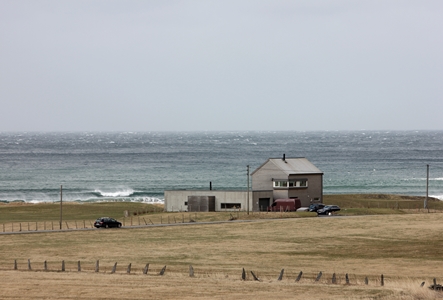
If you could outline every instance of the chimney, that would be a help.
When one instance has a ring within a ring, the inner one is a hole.
[[[282,160],[285,161],[285,154],[283,154],[283,156]]]
[[[210,189],[212,192],[212,182],[210,182]]]

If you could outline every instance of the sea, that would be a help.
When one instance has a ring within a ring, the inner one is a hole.
[[[164,203],[164,191],[179,189],[208,189],[211,183],[214,190],[246,190],[248,182],[248,165],[251,173],[269,158],[290,157],[306,157],[324,173],[324,194],[358,194],[377,193],[425,196],[428,187],[428,195],[443,200],[443,131],[360,131],[245,131],[223,132],[15,132],[0,132],[0,202],[22,201],[32,203],[65,201],[93,202],[110,201],[129,201],[151,203]]]

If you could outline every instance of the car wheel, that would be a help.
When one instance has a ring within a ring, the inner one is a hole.
[[[120,224],[118,224],[118,228],[121,228],[122,225]]]
[[[109,225],[107,224],[106,223],[105,228],[109,228]]]

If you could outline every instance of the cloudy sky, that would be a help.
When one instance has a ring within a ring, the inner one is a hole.
[[[191,0],[187,1],[161,0],[142,1],[134,0],[0,0],[0,131],[169,131],[236,130],[443,130],[443,1],[369,0],[292,0]]]

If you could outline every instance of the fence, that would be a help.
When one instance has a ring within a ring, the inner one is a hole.
[[[285,276],[285,269],[282,269],[279,274],[275,274],[276,281],[282,281],[286,279],[294,283],[311,283],[341,285],[362,285],[385,286],[385,277],[382,273],[379,277],[371,276],[360,276],[345,274],[339,274],[333,273],[328,276],[321,271],[318,273],[305,273],[301,270],[296,277]],[[81,272],[117,274],[149,275],[162,276],[166,274],[167,265],[165,265],[160,269],[150,269],[150,264],[148,263],[142,267],[134,268],[131,263],[120,268],[116,261],[112,266],[108,265],[104,266],[100,264],[100,260],[96,260],[94,264],[87,262],[85,267],[80,260],[75,263],[74,272]],[[73,272],[67,268],[64,259],[54,268],[55,262],[51,262],[51,269],[47,261],[36,263],[31,263],[31,259],[28,259],[27,262],[20,264],[14,259],[13,269],[19,271],[39,271],[52,272]],[[241,274],[238,279],[244,281],[256,281],[261,282],[263,281],[256,272],[252,271],[248,272],[242,267]],[[437,283],[436,278],[433,278],[433,284],[428,287],[431,289],[441,291],[443,290],[443,286]],[[188,277],[199,277],[193,266],[189,265]],[[208,277],[208,272],[204,270],[203,277]],[[424,280],[420,285],[422,288],[425,284]],[[72,269],[73,262],[70,263]],[[219,276],[219,272],[217,272],[216,276]],[[265,280],[268,282],[269,278]]]
[[[0,231],[4,233],[42,231],[53,231],[62,230],[81,229],[94,228],[94,221],[90,220],[72,220],[70,221],[63,221],[60,225],[59,221],[24,222],[14,222],[2,223],[0,226]],[[122,218],[121,221],[123,226],[137,226],[163,224],[183,223],[190,222],[196,222],[197,218],[197,213],[189,214],[185,217],[185,213],[180,216],[172,215],[165,217],[161,215],[149,216],[138,216],[138,215]]]

